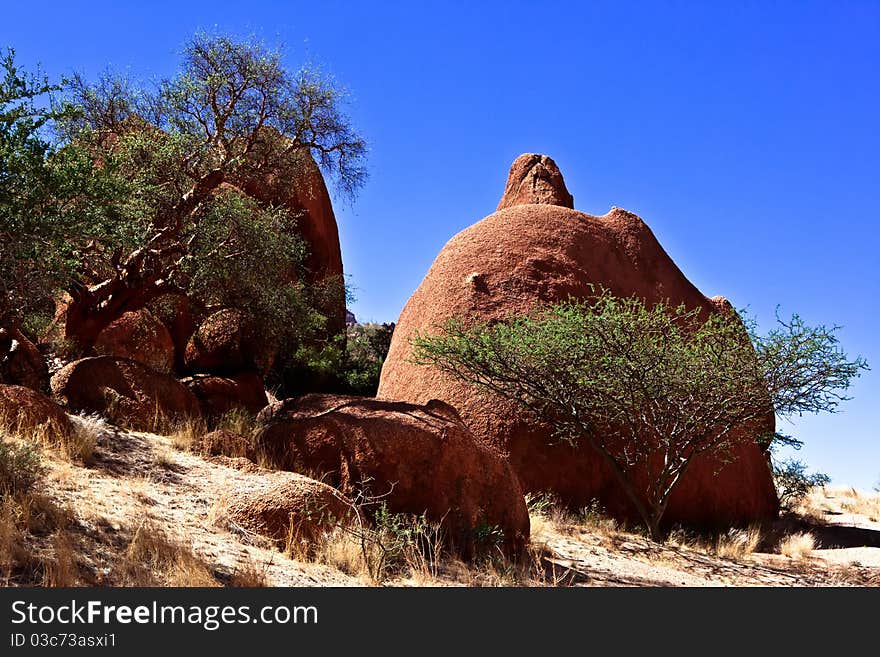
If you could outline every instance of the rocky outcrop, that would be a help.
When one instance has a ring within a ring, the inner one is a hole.
[[[0,385],[0,429],[15,433],[28,435],[43,429],[49,432],[49,439],[62,438],[71,435],[74,430],[70,419],[62,408],[42,394],[30,388],[14,385]]]
[[[644,222],[637,215],[615,207],[605,216],[594,216],[565,207],[569,198],[550,158],[527,155],[516,160],[499,210],[454,236],[439,253],[423,281],[403,308],[382,373],[378,397],[420,404],[437,397],[458,408],[466,425],[478,436],[506,452],[526,491],[552,491],[573,506],[584,506],[596,498],[613,513],[627,517],[633,511],[610,472],[588,447],[576,448],[554,440],[550,427],[526,419],[518,406],[490,396],[479,389],[410,362],[409,338],[417,331],[429,333],[454,315],[489,321],[529,312],[537,303],[589,297],[597,284],[620,296],[638,295],[650,305],[664,299],[709,313],[718,312],[720,302],[707,299],[679,270]],[[706,523],[760,521],[774,516],[778,507],[766,453],[753,441],[744,440],[726,465],[706,457],[694,463],[671,498],[666,516],[669,522]],[[759,432],[773,429],[772,414]]]
[[[87,358],[72,362],[57,372],[51,379],[51,386],[54,396],[74,412],[96,413],[118,424],[135,430],[154,431],[190,417],[200,417],[199,402],[188,388],[169,375],[156,372],[133,360],[106,356]]]
[[[30,388],[37,391],[48,390],[49,372],[47,364],[39,349],[18,329],[0,328],[0,384],[18,385]]]
[[[233,492],[228,507],[228,518],[245,530],[270,538],[282,547],[290,547],[296,552],[301,547],[307,552],[310,543],[314,542],[323,533],[331,530],[338,524],[346,524],[352,521],[354,514],[351,502],[331,486],[292,472],[269,474],[261,480],[257,488],[250,484],[247,489]]]
[[[167,327],[146,308],[125,313],[102,330],[94,345],[95,354],[126,358],[136,361],[158,372],[171,373],[174,367],[174,344]]]
[[[185,353],[185,364],[188,371],[222,375],[239,373],[246,370],[254,370],[263,374],[271,369],[276,357],[276,349],[269,340],[261,339],[251,328],[240,311],[233,309],[225,309],[216,312],[207,318],[189,340]]]
[[[557,165],[550,157],[537,154],[523,154],[515,160],[510,170],[506,187],[498,206],[497,211],[518,205],[535,204],[553,205],[573,209],[573,198],[567,189],[562,175]]]
[[[197,375],[180,380],[194,393],[200,403],[204,416],[208,418],[215,418],[235,409],[242,409],[254,415],[258,413],[269,403],[262,378],[254,372],[245,372],[229,377],[223,377],[212,375]]]
[[[482,531],[488,528],[499,528],[509,549],[518,550],[529,536],[529,517],[518,482],[507,461],[494,449],[477,441],[462,423],[455,410],[443,402],[431,401],[423,405],[330,395],[308,395],[276,403],[263,410],[257,418],[266,425],[255,436],[257,455],[272,467],[293,471],[319,472],[326,475],[325,481],[350,496],[366,485],[372,495],[384,496],[390,511],[420,514],[442,524],[454,545],[464,552],[474,549]]]

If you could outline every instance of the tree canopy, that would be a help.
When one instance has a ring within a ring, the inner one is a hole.
[[[101,330],[124,312],[136,310],[169,293],[187,295],[203,315],[223,306],[244,310],[269,339],[304,339],[327,322],[321,303],[329,296],[343,303],[343,281],[312,282],[304,270],[307,246],[297,233],[295,212],[255,201],[241,187],[299,167],[305,157],[312,157],[342,195],[354,195],[365,179],[366,145],[343,112],[345,93],[333,80],[308,67],[292,73],[283,65],[281,53],[258,42],[200,33],[185,45],[178,74],[155,83],[140,83],[109,72],[93,82],[77,75],[57,86],[21,75],[8,59],[2,101],[3,214],[0,238],[13,245],[3,263],[3,281],[14,281],[19,270],[52,272],[51,276],[24,281],[4,294],[5,305],[22,314],[31,300],[55,297],[59,289],[70,294],[63,335],[81,351],[88,351]],[[37,111],[35,98],[53,92],[52,110]],[[51,124],[55,139],[49,142],[40,129]]]

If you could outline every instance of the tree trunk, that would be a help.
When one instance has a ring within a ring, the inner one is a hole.
[[[71,342],[74,348],[82,354],[89,354],[101,332],[110,324],[126,312],[140,310],[149,302],[166,291],[163,287],[151,282],[131,286],[122,281],[115,285],[111,285],[96,292],[89,290],[79,290],[72,294],[72,299],[66,311],[64,337]]]

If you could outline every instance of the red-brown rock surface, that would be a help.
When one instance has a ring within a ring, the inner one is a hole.
[[[467,553],[481,528],[499,527],[504,533],[509,548],[518,549],[529,536],[529,519],[519,484],[507,461],[492,448],[477,441],[461,422],[455,410],[443,402],[431,401],[424,405],[329,395],[308,395],[270,405],[258,417],[266,426],[255,435],[257,455],[279,469],[326,474],[326,481],[350,497],[363,482],[368,482],[371,495],[385,495],[390,512],[425,513],[430,520],[442,521],[454,543]]]
[[[97,413],[119,424],[136,430],[153,431],[166,422],[201,416],[198,401],[190,390],[170,375],[156,372],[133,360],[106,356],[82,359],[68,364],[52,377],[51,386],[54,396],[74,412]]]
[[[290,539],[294,541],[309,543],[319,537],[321,533],[330,530],[338,523],[348,523],[354,515],[352,504],[339,491],[328,485],[293,472],[281,472],[266,476],[260,482],[259,489],[250,484],[247,489],[234,492],[228,505],[228,518],[243,528],[269,538],[283,545]]]
[[[308,246],[308,256],[306,262],[307,274],[310,282],[334,280],[341,286],[343,282],[343,266],[337,224],[329,193],[319,167],[308,151],[293,151],[279,167],[276,175],[266,175],[259,178],[249,177],[245,174],[235,184],[260,203],[279,205],[288,209],[296,222],[296,232],[304,238]],[[342,294],[329,300],[324,310],[328,315],[328,334],[339,334],[345,327],[345,300]]]
[[[197,327],[189,299],[183,294],[166,294],[152,301],[148,306],[150,311],[167,329],[174,346],[174,369],[179,372],[185,371],[185,350],[190,338],[195,331]]]
[[[242,408],[253,414],[257,414],[269,403],[262,378],[254,372],[246,372],[229,377],[223,377],[211,375],[198,375],[184,379],[180,381],[193,392],[201,404],[204,415],[208,417],[217,417],[236,408]]]
[[[63,409],[38,391],[26,387],[14,385],[0,385],[0,428],[15,432],[29,433],[47,424],[52,432],[66,436],[71,434],[73,430],[72,423]]]
[[[558,204],[568,197],[560,177],[557,181],[549,162],[528,154],[517,159],[500,210],[455,235],[443,248],[420,285],[402,311],[382,373],[378,397],[421,403],[433,398],[442,399],[458,409],[465,423],[477,436],[506,451],[525,491],[553,491],[571,505],[585,505],[598,498],[613,514],[632,515],[630,505],[604,465],[586,446],[580,449],[554,442],[548,427],[527,420],[516,406],[436,372],[409,363],[409,338],[416,330],[428,334],[450,317],[460,315],[487,320],[528,312],[535,304],[589,296],[593,285],[601,285],[620,296],[638,295],[651,304],[663,299],[716,313],[721,306],[706,297],[686,279],[639,216],[615,207],[603,217],[586,214]],[[760,520],[775,516],[778,504],[765,452],[752,442],[738,447],[733,460],[715,475],[718,464],[707,458],[695,462],[673,495],[666,515],[668,522],[710,523]],[[541,193],[531,197],[520,190],[539,162],[543,172],[537,176]],[[764,428],[773,430],[772,417]]]
[[[506,187],[496,210],[500,210],[518,205],[535,204],[542,204],[573,208],[573,198],[566,188],[563,177],[554,160],[547,156],[536,154],[523,154],[515,160],[510,170]]]
[[[39,349],[25,336],[17,329],[0,328],[0,384],[19,385],[40,391],[48,389],[49,373],[47,364]]]
[[[167,327],[145,308],[137,311],[127,312],[109,324],[99,335],[94,346],[95,354],[113,356],[134,360],[158,372],[171,373],[174,366],[174,344]]]
[[[271,368],[276,358],[276,348],[266,340],[255,334],[239,310],[231,309],[223,309],[209,316],[199,327],[189,340],[185,353],[185,363],[188,370],[200,373],[233,374],[246,370],[255,370],[261,373],[267,373]]]

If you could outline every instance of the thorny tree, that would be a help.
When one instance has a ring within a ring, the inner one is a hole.
[[[104,196],[102,205],[83,198],[100,218],[100,235],[76,248],[77,276],[67,287],[71,298],[66,317],[65,336],[86,350],[105,326],[126,311],[136,310],[165,293],[189,290],[194,284],[215,292],[232,285],[233,295],[245,299],[268,294],[262,305],[273,308],[275,317],[297,317],[296,304],[280,298],[280,279],[297,280],[294,264],[302,261],[302,242],[291,238],[291,218],[278,208],[259,208],[238,190],[249,181],[264,179],[310,155],[334,179],[338,190],[352,195],[364,181],[365,142],[352,130],[341,110],[343,92],[327,79],[305,69],[293,75],[283,68],[280,54],[254,42],[239,42],[223,36],[198,35],[185,47],[180,74],[151,88],[135,87],[123,78],[105,76],[93,85],[76,76],[69,86],[69,102],[77,117],[62,124],[67,149],[87,154],[96,163],[95,178],[111,181],[116,194]]]
[[[791,440],[779,434],[760,434],[773,412],[782,417],[835,410],[851,382],[867,364],[860,358],[850,361],[839,348],[834,328],[807,326],[797,315],[763,337],[733,311],[710,314],[662,303],[649,307],[638,298],[620,298],[603,291],[590,300],[563,303],[499,323],[469,323],[460,317],[451,320],[435,335],[416,335],[412,341],[414,362],[439,369],[453,376],[517,403],[554,428],[558,437],[576,444],[587,442],[608,465],[654,539],[661,537],[661,523],[671,494],[697,456],[710,453],[722,463],[742,441]]]

